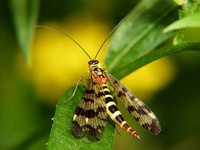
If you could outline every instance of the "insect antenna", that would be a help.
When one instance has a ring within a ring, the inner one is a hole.
[[[104,45],[108,39],[112,34],[118,27],[127,17],[128,16],[125,17],[112,29],[103,42],[96,54],[94,58],[95,60],[96,58]],[[137,13],[142,11],[138,11],[135,13]]]
[[[95,60],[96,58],[104,45],[108,39],[117,28],[123,21],[126,17],[122,19],[110,32],[105,39],[101,45],[94,58]]]
[[[39,25],[38,25],[34,27],[45,28],[50,29],[58,32],[66,36],[74,42],[77,46],[81,48],[83,52],[87,55],[90,60],[91,60],[91,58],[84,48],[74,39],[69,35],[62,30],[47,26]]]

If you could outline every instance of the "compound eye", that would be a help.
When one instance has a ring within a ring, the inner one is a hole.
[[[87,63],[90,65],[94,64],[93,63],[93,60],[92,60]]]
[[[95,60],[95,64],[98,64],[100,62],[97,60]]]
[[[87,63],[90,65],[95,65],[99,63],[99,61],[97,60],[91,60]]]

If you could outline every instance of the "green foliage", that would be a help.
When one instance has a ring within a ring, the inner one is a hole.
[[[36,25],[38,14],[39,4],[39,0],[10,0],[10,2],[12,13],[13,19],[14,21],[17,38],[19,45],[20,49],[22,52],[26,61],[26,63],[29,63],[30,60],[29,59],[30,51],[33,37],[35,30],[34,26]]]
[[[112,39],[110,47],[106,56],[106,62],[107,68],[110,72],[112,74],[119,79],[123,77],[137,69],[151,62],[163,57],[187,50],[199,50],[199,43],[183,42],[178,45],[173,45],[169,42],[165,44],[162,43],[176,34],[173,32],[164,33],[163,31],[170,31],[175,29],[179,29],[187,27],[194,27],[198,27],[200,14],[199,13],[189,17],[173,23],[177,18],[177,7],[172,2],[168,1],[151,1],[154,2],[150,4],[145,0],[144,0],[139,3],[137,7],[133,9],[131,13],[127,17],[120,26],[115,33]],[[172,23],[167,29],[164,28]],[[158,12],[156,8],[161,8]],[[182,38],[185,33],[181,33]],[[138,10],[143,10],[142,12],[138,12]],[[183,24],[180,26],[178,25]]]
[[[181,19],[174,22],[164,29],[164,32],[167,32],[180,29],[189,28],[199,28],[200,26],[200,13],[197,13],[193,14],[189,16],[187,16]]]
[[[143,0],[137,5],[125,19],[119,27],[113,36],[110,47],[106,56],[106,62],[107,68],[110,72],[112,74],[119,79],[120,79],[135,70],[150,62],[155,60],[164,56],[155,54],[156,49],[159,45],[174,35],[174,32],[166,34],[163,33],[163,29],[169,24],[173,22],[173,21],[177,19],[177,8],[172,2],[168,1],[164,2],[155,0],[150,3],[146,0]],[[158,12],[157,8],[162,8]],[[140,58],[140,62],[136,61]],[[152,51],[155,55],[152,56]],[[141,13],[137,11],[142,10]]]

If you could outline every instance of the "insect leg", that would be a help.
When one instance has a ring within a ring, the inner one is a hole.
[[[58,104],[55,106],[62,106],[68,103],[75,95],[78,87],[81,80],[83,80],[83,77],[80,77],[78,80],[78,81],[72,94],[70,98],[65,101],[64,103]]]

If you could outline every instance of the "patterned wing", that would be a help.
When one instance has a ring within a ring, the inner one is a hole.
[[[161,129],[160,123],[159,122],[157,118],[153,112],[140,100],[129,90],[114,77],[105,70],[105,73],[109,79],[111,86],[114,88],[115,94],[122,102],[126,108],[140,125],[151,133],[156,134],[160,133]]]
[[[73,132],[75,136],[80,137],[84,135],[84,133],[88,132],[91,136],[97,139],[99,139],[99,136],[103,133],[106,126],[107,120],[107,115],[106,111],[105,102],[101,101],[98,95],[99,94],[94,91],[98,91],[95,89],[98,88],[97,84],[93,84],[91,80],[90,80],[87,87],[86,91],[82,97],[77,108],[76,108],[73,119]]]

